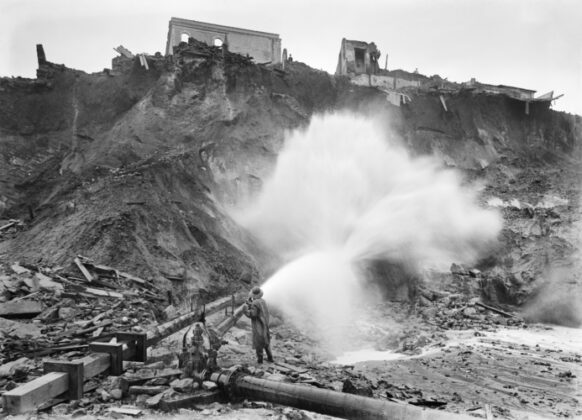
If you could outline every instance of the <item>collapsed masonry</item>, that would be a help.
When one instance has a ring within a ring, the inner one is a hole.
[[[169,27],[166,48],[166,55],[173,55],[173,48],[183,42],[187,42],[190,37],[212,46],[225,47],[232,52],[253,57],[255,62],[263,64],[269,63],[276,64],[281,62],[281,40],[277,34],[202,22],[172,17],[169,23]]]
[[[387,55],[384,69],[379,68],[380,51],[374,42],[369,43],[362,41],[348,40],[344,38],[341,44],[335,76],[347,76],[354,85],[375,87],[385,93],[387,101],[394,105],[399,106],[411,102],[415,92],[421,91],[438,93],[444,110],[448,112],[445,95],[457,94],[464,90],[477,94],[483,94],[502,95],[525,104],[525,114],[529,116],[531,103],[539,104],[543,107],[549,107],[553,101],[560,97],[554,97],[552,91],[538,97],[533,97],[536,91],[512,86],[484,84],[477,82],[474,78],[465,83],[455,83],[441,78],[437,75],[430,77],[424,76],[417,71],[413,73],[402,70],[387,71]]]

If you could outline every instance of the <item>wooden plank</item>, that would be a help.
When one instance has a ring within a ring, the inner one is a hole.
[[[143,410],[134,408],[116,407],[113,407],[109,408],[110,413],[111,412],[124,415],[137,416],[141,414]]]
[[[282,362],[275,362],[274,364],[282,367],[300,374],[302,373],[306,373],[308,370],[309,369],[303,368],[302,368],[292,365]]]
[[[87,287],[83,289],[83,292],[86,293],[96,296],[105,297],[111,297],[115,298],[124,299],[124,296],[120,293],[112,291],[108,291],[104,290]]]
[[[133,281],[140,284],[145,285],[148,283],[144,280],[140,278],[124,272],[118,271],[119,275],[125,278]]]
[[[4,408],[8,413],[15,414],[19,414],[34,410],[43,403],[62,394],[68,390],[69,376],[67,373],[57,372],[51,372],[23,385],[6,392],[3,396],[3,404]]]
[[[215,402],[220,402],[224,401],[224,394],[219,390],[214,391],[206,391],[198,392],[193,395],[189,395],[172,399],[162,399],[159,404],[160,409],[163,411],[171,411],[183,408],[191,408],[196,405],[205,404],[209,404]]]
[[[50,355],[54,353],[61,352],[84,349],[89,346],[86,344],[82,344],[78,345],[67,345],[47,348],[34,350],[24,354],[30,355],[34,357],[38,357]]]
[[[0,226],[0,231],[7,229],[17,224],[19,222],[15,220],[14,220],[12,221],[11,221],[7,224],[1,227]]]
[[[101,324],[90,327],[72,332],[73,337],[74,336],[78,336],[87,334],[101,328],[104,328],[113,324],[113,321],[109,320],[107,320],[101,323]],[[66,336],[71,335],[71,333],[67,333],[63,335]]]
[[[33,301],[26,301],[23,300],[15,302],[13,301],[5,302],[0,304],[0,316],[7,318],[14,317],[33,317],[38,315],[43,311],[43,307],[41,302]]]
[[[483,304],[479,302],[475,302],[475,305],[479,306],[491,311],[499,314],[505,317],[512,318],[515,316],[513,315],[493,307]]]
[[[82,263],[78,257],[77,256],[74,260],[75,263],[79,269],[85,277],[89,283],[93,281],[93,277]]]

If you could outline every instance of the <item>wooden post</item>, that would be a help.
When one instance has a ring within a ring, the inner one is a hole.
[[[71,361],[64,361],[48,360],[43,365],[44,373],[55,372],[62,372],[68,374],[68,390],[63,395],[64,398],[71,400],[81,399],[83,395],[84,373],[84,364],[81,360]]]
[[[147,362],[147,348],[146,344],[147,338],[147,334],[145,333],[117,332],[116,335],[118,342],[125,342],[129,348],[129,354],[124,354],[124,360],[128,360],[142,362]]]
[[[123,373],[123,343],[104,343],[94,342],[89,344],[90,351],[97,353],[108,353],[110,357],[109,367],[111,375],[118,376]]]

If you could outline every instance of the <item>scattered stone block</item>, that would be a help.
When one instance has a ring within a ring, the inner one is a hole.
[[[19,265],[19,263],[16,263],[12,265],[11,268],[16,274],[21,274],[28,273],[31,271]]]
[[[60,319],[69,320],[73,319],[77,314],[77,309],[76,309],[72,307],[62,307],[58,309],[58,316]]]
[[[28,324],[10,320],[0,317],[0,333],[4,333],[7,335],[13,335],[19,338],[35,338],[41,336],[41,332],[38,326],[28,323]]]
[[[17,301],[11,301],[0,304],[0,317],[33,317],[40,314],[43,310],[42,303],[35,301],[19,300]]]
[[[110,394],[113,399],[118,400],[122,399],[123,394],[121,389],[114,389],[110,391]]]
[[[148,399],[145,401],[145,405],[149,408],[155,408],[159,405],[161,400],[164,395],[164,392],[161,392]]]
[[[139,386],[135,385],[137,386],[130,386],[128,392],[131,395],[155,395],[159,393],[161,393],[169,389],[167,386]]]
[[[207,391],[212,391],[216,389],[217,389],[217,385],[213,382],[209,381],[203,381],[202,384],[202,389],[203,389]]]
[[[180,392],[189,392],[192,390],[193,380],[192,378],[186,378],[182,379],[177,379],[171,382],[170,385],[172,388]]]
[[[28,367],[32,364],[31,360],[25,357],[23,357],[14,361],[4,364],[0,366],[0,378],[13,376],[15,372],[18,368]]]

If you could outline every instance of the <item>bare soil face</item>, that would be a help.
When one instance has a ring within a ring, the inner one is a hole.
[[[231,208],[253,198],[273,169],[287,130],[303,127],[314,113],[340,110],[378,116],[414,155],[433,154],[448,166],[460,169],[468,181],[482,184],[481,205],[500,208],[506,223],[497,246],[474,267],[452,266],[448,272],[427,274],[411,314],[408,279],[389,266],[371,270],[375,281],[384,286],[387,303],[368,312],[341,336],[345,345],[340,351],[287,324],[273,326],[275,358],[308,370],[301,376],[272,365],[255,366],[246,324],[232,330],[220,354],[220,365],[247,364],[266,377],[424,405],[485,418],[484,404],[490,405],[496,418],[518,419],[580,416],[580,330],[536,325],[538,321],[578,327],[582,320],[580,290],[580,178],[581,119],[533,103],[527,116],[522,103],[502,96],[474,95],[468,91],[446,94],[448,111],[443,110],[438,92],[416,91],[412,103],[400,108],[389,105],[379,91],[349,85],[346,81],[294,62],[283,72],[274,67],[254,65],[243,57],[198,44],[183,45],[173,59],[148,56],[151,72],[129,59],[117,73],[87,74],[51,64],[44,65],[37,80],[4,79],[0,80],[0,227],[13,218],[22,222],[0,232],[0,261],[6,270],[15,261],[43,267],[68,266],[77,253],[139,276],[185,300],[195,293],[203,300],[259,284],[281,264],[278,256],[265,249],[232,220]],[[215,405],[185,412],[181,416],[237,418],[314,418],[311,413],[253,404]],[[105,416],[107,407],[93,394],[84,413],[90,417]],[[474,305],[480,300],[519,317],[507,318]],[[52,416],[70,416],[79,406],[66,406],[52,411]],[[364,349],[367,353],[351,364],[352,352]],[[167,340],[165,350],[175,351],[178,341]],[[350,366],[331,363],[341,356]],[[381,355],[391,360],[364,361]],[[164,310],[170,301],[161,301],[157,310]]]

